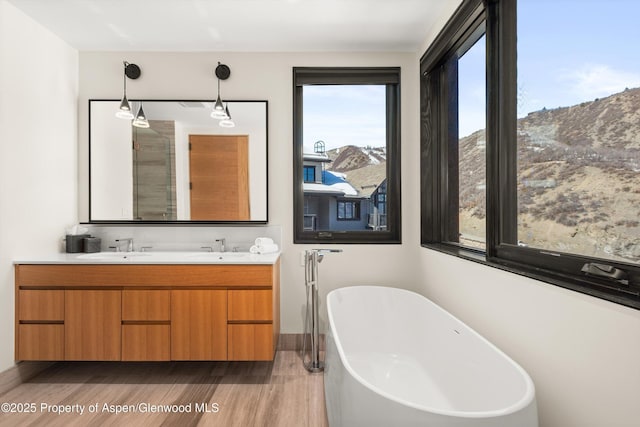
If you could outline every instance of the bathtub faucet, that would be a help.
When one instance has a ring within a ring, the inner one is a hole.
[[[306,303],[306,312],[304,326],[302,357],[304,367],[310,372],[315,373],[324,371],[324,363],[320,361],[319,340],[319,318],[318,313],[319,309],[318,288],[318,264],[322,261],[323,257],[326,253],[338,253],[343,251],[339,249],[311,249],[305,251],[305,267]],[[307,335],[310,335],[311,349],[310,360],[305,362]]]
[[[317,251],[318,255],[318,261],[319,263],[322,262],[323,258],[326,253],[340,253],[344,251],[341,249],[313,249],[313,251]]]

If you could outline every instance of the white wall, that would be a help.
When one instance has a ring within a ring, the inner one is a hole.
[[[65,228],[77,221],[77,119],[76,110],[78,75],[78,56],[76,51],[4,0],[0,1],[0,277],[0,372],[12,366],[14,359],[14,279],[12,260],[23,257],[60,251]]]
[[[541,427],[566,427],[636,426],[640,417],[638,398],[640,391],[640,311],[465,260],[427,249],[421,249],[419,274],[422,293],[452,313],[491,341],[524,367],[535,382]]]
[[[419,256],[415,272],[420,292],[439,304],[490,340],[525,368],[535,382],[541,427],[636,427],[640,420],[640,311],[602,300],[424,248],[415,248]],[[418,189],[412,184],[402,197],[419,197]],[[417,52],[416,61],[437,34],[435,30],[425,42],[423,51]],[[412,183],[418,181],[417,172],[412,168],[410,175]],[[420,233],[417,224],[412,232]]]
[[[129,98],[168,99],[215,99],[217,92],[217,83],[213,72],[219,60],[231,68],[231,78],[221,82],[221,91],[225,98],[239,100],[268,100],[269,158],[269,224],[282,226],[281,299],[282,333],[298,333],[302,331],[305,296],[303,268],[299,265],[300,251],[314,246],[293,245],[293,189],[292,66],[402,66],[402,175],[403,189],[418,185],[409,181],[417,176],[416,152],[418,144],[417,64],[413,53],[311,53],[184,53],[150,52],[80,52],[80,109],[79,113],[80,199],[81,218],[86,218],[87,204],[86,188],[87,128],[87,100],[91,98],[119,98],[122,88],[122,60],[138,64],[142,70],[141,78],[126,85]],[[343,245],[344,253],[326,258],[321,266],[320,283],[322,296],[336,287],[354,284],[391,284],[402,287],[412,287],[415,282],[412,259],[416,260],[418,244],[416,229],[418,218],[412,191],[403,193],[403,245]],[[201,227],[203,236],[213,236],[217,234],[215,227]],[[179,233],[186,233],[184,228],[177,228]],[[226,235],[228,240],[233,240],[233,235]]]

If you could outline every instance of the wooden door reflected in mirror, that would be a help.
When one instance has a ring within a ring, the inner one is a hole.
[[[192,220],[205,220],[209,218],[231,221],[242,221],[250,219],[249,198],[248,184],[249,180],[248,155],[249,135],[190,135],[189,139],[190,177],[190,204]]]

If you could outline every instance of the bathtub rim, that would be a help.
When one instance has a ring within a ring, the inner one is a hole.
[[[444,416],[467,418],[490,418],[510,415],[526,408],[533,403],[535,404],[535,386],[530,376],[517,362],[472,328],[452,314],[428,298],[416,292],[401,288],[379,285],[355,285],[336,288],[328,293],[326,299],[330,332],[334,341],[342,364],[349,374],[361,384],[370,390],[394,402],[414,409]],[[388,289],[393,292],[406,293],[422,298],[436,309],[442,312],[466,327],[470,332],[508,361],[520,374],[524,378],[526,390],[522,398],[518,400],[513,404],[504,408],[485,411],[469,411],[447,410],[416,404],[399,398],[373,385],[360,376],[351,366],[346,359],[339,336],[335,330],[331,300],[331,295],[349,289],[359,289],[374,288]]]

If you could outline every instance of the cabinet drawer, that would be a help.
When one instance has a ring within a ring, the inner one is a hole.
[[[230,324],[228,327],[228,337],[229,341],[228,348],[228,360],[242,361],[243,360],[273,360],[274,355],[273,328],[271,324]]]
[[[64,360],[64,324],[19,324],[19,339],[18,346],[19,350],[17,356],[17,360]]]
[[[122,321],[168,321],[170,318],[170,290],[122,290]]]
[[[164,325],[122,325],[122,361],[166,361],[170,360],[170,324]]]
[[[271,321],[273,318],[273,311],[272,290],[268,289],[264,290],[228,290],[228,321]]]
[[[19,290],[19,320],[34,321],[64,321],[64,290]]]

